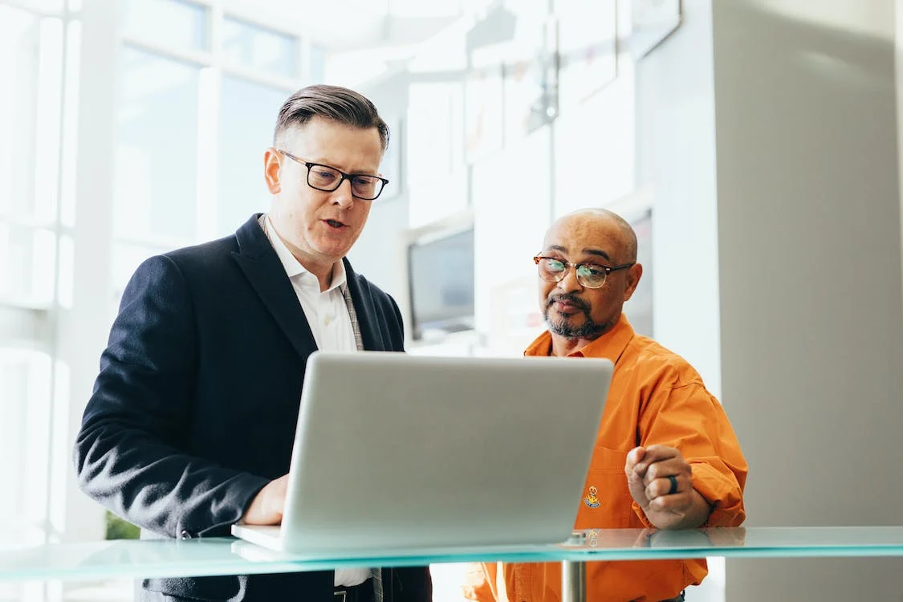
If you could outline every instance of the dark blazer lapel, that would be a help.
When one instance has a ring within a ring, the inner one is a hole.
[[[383,337],[378,333],[377,320],[373,308],[373,301],[369,294],[365,294],[358,284],[357,277],[347,258],[343,258],[346,275],[346,279],[356,312],[365,350],[371,350],[384,351]]]
[[[240,252],[233,252],[233,257],[258,295],[301,357],[305,357],[317,349],[316,342],[294,289],[283,266],[262,229],[258,221],[261,214],[256,214],[235,232]]]

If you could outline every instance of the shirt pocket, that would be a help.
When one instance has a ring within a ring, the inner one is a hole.
[[[607,528],[627,528],[631,526],[632,508],[632,499],[629,492],[624,468],[628,452],[599,446],[595,446],[593,455],[579,506],[575,528],[580,529]]]

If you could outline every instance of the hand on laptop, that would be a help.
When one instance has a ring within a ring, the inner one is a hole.
[[[242,522],[247,525],[273,525],[280,524],[283,516],[288,478],[288,474],[270,482],[261,489],[254,498],[242,518]]]
[[[711,511],[710,505],[693,487],[691,468],[678,449],[662,445],[653,445],[646,447],[637,447],[628,453],[625,468],[629,489],[633,498],[644,512],[650,522],[659,529],[675,529],[700,527],[705,522]]]

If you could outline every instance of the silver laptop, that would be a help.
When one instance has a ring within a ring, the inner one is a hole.
[[[308,360],[291,464],[287,498],[281,527],[232,526],[234,536],[282,552],[360,556],[368,552],[408,554],[458,547],[561,543],[571,536],[611,377],[613,365],[606,359],[537,357],[507,358],[426,357],[387,352],[315,352]]]

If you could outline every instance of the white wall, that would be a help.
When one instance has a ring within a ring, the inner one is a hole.
[[[654,208],[654,308],[657,339],[689,358],[725,405],[752,467],[747,492],[748,525],[838,525],[901,524],[899,476],[901,472],[901,238],[896,173],[892,2],[846,3],[719,3],[691,0],[684,3],[685,22],[675,35],[637,66],[638,187],[650,189]],[[846,599],[901,599],[901,559],[786,560],[730,560],[727,575],[727,600]]]
[[[364,276],[395,298],[407,320],[406,292],[407,284],[405,272],[401,268],[405,265],[402,242],[409,223],[409,211],[408,192],[405,185],[405,169],[392,182],[393,189],[389,188],[374,202],[363,233],[349,254],[349,259],[356,271]],[[404,120],[408,110],[407,74],[399,73],[359,90],[374,103],[379,113],[390,126],[390,146],[396,152],[401,154],[400,160],[403,167],[406,162],[405,125]]]
[[[686,0],[683,4],[684,23],[659,47],[636,65],[637,186],[652,204],[653,242],[653,310],[655,339],[685,357],[700,373],[709,390],[724,402],[730,418],[734,419],[732,401],[722,397],[719,319],[718,241],[716,211],[716,166],[712,31],[710,0]],[[709,558],[710,574],[700,587],[688,590],[688,600],[717,601],[725,599],[725,560]]]
[[[722,393],[752,469],[746,493],[749,525],[901,525],[902,367],[901,237],[897,174],[894,56],[894,4],[891,0],[778,2],[751,0],[713,3],[722,361]],[[901,600],[902,564],[900,559],[729,561],[727,591],[729,600]]]
[[[895,2],[895,85],[898,104],[896,111],[898,115],[898,229],[901,234],[901,244],[898,248],[900,249],[902,258],[902,268],[904,268],[904,163],[901,159],[904,154],[902,147],[904,143],[904,130],[902,130],[902,121],[904,113],[902,106],[902,96],[904,96],[904,61],[904,51],[902,37],[902,29],[904,29],[904,6],[899,2]]]
[[[83,161],[78,165],[75,186],[75,213],[78,217],[78,228],[72,228],[72,308],[59,307],[57,349],[60,366],[68,367],[69,379],[57,375],[60,399],[68,400],[68,412],[61,411],[58,421],[64,421],[67,432],[66,445],[55,454],[59,462],[54,467],[51,501],[55,509],[54,528],[64,533],[66,541],[92,541],[103,539],[105,509],[78,490],[71,462],[72,444],[80,426],[83,410],[91,394],[109,329],[108,305],[104,296],[97,291],[109,291],[112,206],[113,193],[110,175],[114,152],[115,124],[109,117],[115,113],[116,24],[119,15],[115,4],[93,0],[84,4],[81,14],[82,29],[80,40],[81,65],[87,66],[79,84],[78,131],[91,134],[78,136],[77,156],[95,158],[91,162]]]
[[[653,284],[654,330],[658,341],[684,356],[700,373],[711,392],[721,398],[717,229],[716,214],[715,147],[711,13],[709,0],[688,0],[683,3],[684,21],[680,28],[657,49],[639,62],[636,68],[637,96],[637,187],[651,195],[653,210],[653,261],[656,276]]]

